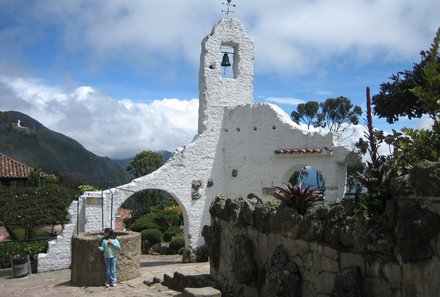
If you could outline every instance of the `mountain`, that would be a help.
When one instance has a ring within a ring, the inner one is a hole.
[[[0,152],[14,159],[33,167],[39,166],[46,173],[56,173],[61,176],[64,176],[80,183],[87,183],[99,188],[106,188],[109,186],[116,186],[127,183],[129,181],[127,172],[110,159],[106,157],[100,157],[87,150],[79,143],[73,139],[62,134],[49,129],[34,119],[22,113],[14,111],[8,111],[4,112],[0,112]]]
[[[125,170],[130,162],[135,158],[133,157],[134,158],[120,159],[112,159],[115,163]],[[173,153],[170,152],[165,150],[161,150],[154,152],[162,156],[166,162],[173,154]]]

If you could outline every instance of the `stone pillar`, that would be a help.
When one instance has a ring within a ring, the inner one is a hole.
[[[104,285],[105,281],[105,267],[103,255],[98,249],[103,233],[80,233],[77,235],[73,235],[72,239],[71,274],[71,280],[72,284],[82,286],[93,286]],[[118,281],[123,281],[133,279],[140,276],[141,237],[139,232],[116,232],[116,235],[121,245],[121,250],[118,251],[117,274]]]

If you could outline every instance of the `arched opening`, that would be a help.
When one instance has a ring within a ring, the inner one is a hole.
[[[301,185],[305,187],[309,187],[314,190],[318,190],[324,193],[325,189],[325,182],[324,178],[319,170],[309,165],[305,165],[298,170],[294,170],[287,181],[293,185]]]
[[[124,201],[118,210],[118,214],[116,218],[116,225],[120,227],[121,221],[123,225],[123,230],[129,230],[141,233],[142,241],[142,253],[177,254],[181,248],[185,246],[185,230],[184,226],[187,219],[185,211],[178,201],[172,195],[165,191],[156,189],[147,189],[134,194]]]

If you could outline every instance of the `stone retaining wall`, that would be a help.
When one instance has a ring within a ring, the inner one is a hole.
[[[332,205],[321,205],[311,210],[302,217],[291,207],[276,207],[265,204],[254,194],[245,199],[226,199],[218,196],[210,208],[212,225],[204,227],[203,233],[210,256],[211,266],[211,277],[220,284],[224,296],[285,296],[323,297],[328,296],[390,296],[394,297],[437,296],[440,291],[440,274],[439,199],[435,197],[402,197],[398,200],[388,201],[384,214],[370,217],[365,212],[357,208],[353,200],[345,200],[341,203]]]

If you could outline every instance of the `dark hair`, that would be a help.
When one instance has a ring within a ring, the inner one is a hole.
[[[108,237],[107,235],[106,238],[115,239],[116,237],[114,230],[111,228],[105,228],[104,231],[106,233],[108,233]]]

